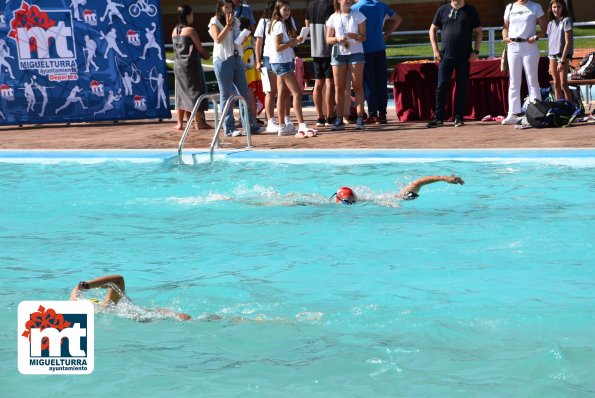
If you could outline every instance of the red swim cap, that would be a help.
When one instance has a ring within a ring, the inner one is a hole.
[[[336,202],[341,202],[343,203],[348,202],[348,204],[350,204],[355,203],[357,199],[355,194],[351,188],[347,187],[342,187],[337,190],[336,197]]]

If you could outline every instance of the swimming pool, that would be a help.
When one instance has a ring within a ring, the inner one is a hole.
[[[249,152],[227,153],[225,161],[180,167],[164,152],[0,152],[0,262],[1,281],[0,382],[5,397],[30,396],[41,391],[52,397],[67,391],[84,391],[85,396],[269,396],[537,396],[588,396],[595,392],[592,376],[594,315],[595,151],[369,151]],[[21,299],[67,300],[71,288],[80,280],[115,273],[125,275],[128,294],[138,305],[184,311],[199,319],[217,313],[221,321],[161,322],[141,323],[113,314],[98,314],[95,323],[95,371],[89,376],[22,376],[16,368],[16,308]],[[423,188],[419,200],[402,203],[394,198],[393,193],[419,175],[456,174],[465,178],[466,186],[435,184]],[[362,201],[353,207],[334,204],[327,199],[341,185],[353,186]]]

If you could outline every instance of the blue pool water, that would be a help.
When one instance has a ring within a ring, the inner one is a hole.
[[[495,153],[477,152],[379,152],[239,153],[210,165],[179,166],[159,153],[5,153],[0,162],[0,309],[0,381],[3,397],[54,396],[81,391],[86,397],[237,396],[293,397],[432,396],[505,396],[578,397],[595,395],[593,378],[595,314],[594,260],[595,202],[595,151],[524,151]],[[17,304],[22,300],[63,300],[78,281],[109,274],[124,274],[128,294],[138,306],[167,308],[192,314],[194,321],[135,322],[121,313],[98,313],[95,323],[95,370],[90,376],[23,376],[17,372]],[[457,174],[466,180],[464,187],[439,183],[424,187],[418,200],[402,203],[392,197],[399,188],[420,175]],[[327,199],[341,185],[353,186],[362,201],[353,207],[334,204]],[[219,321],[200,320],[213,314],[221,316]]]

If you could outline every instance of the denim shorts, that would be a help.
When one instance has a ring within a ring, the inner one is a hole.
[[[331,60],[331,65],[335,66],[353,64],[351,65],[360,64],[364,64],[365,60],[364,53],[353,53],[355,54],[343,55],[339,54],[336,58],[332,57]]]
[[[266,71],[272,72],[269,60],[270,60],[269,56],[263,56],[262,58],[262,62],[263,66],[268,70]]]
[[[558,54],[552,55],[548,55],[548,58],[551,60],[555,60],[559,62],[562,56],[562,54],[560,53]],[[567,60],[570,61],[572,60],[573,55],[572,53],[567,55]]]
[[[285,63],[274,63],[270,64],[271,67],[273,72],[278,76],[282,76],[295,70],[295,67],[293,62],[289,62]]]

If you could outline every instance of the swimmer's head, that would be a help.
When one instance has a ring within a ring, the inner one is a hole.
[[[402,195],[401,198],[404,200],[413,200],[420,196],[419,195],[419,194],[415,192],[411,191],[409,191]]]
[[[342,187],[337,190],[337,192],[330,198],[335,197],[335,201],[338,203],[344,203],[342,204],[350,205],[356,203],[357,199],[357,198],[355,194],[351,188],[347,187]]]

